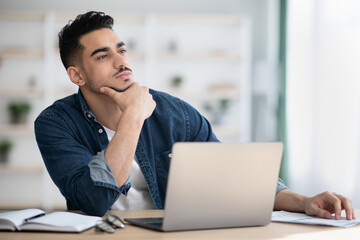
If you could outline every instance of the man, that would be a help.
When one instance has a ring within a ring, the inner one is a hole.
[[[113,18],[100,12],[89,12],[78,16],[75,20],[64,27],[59,34],[60,55],[70,80],[80,88],[78,93],[59,100],[42,112],[35,121],[35,130],[37,142],[49,174],[66,199],[68,210],[80,210],[89,214],[102,216],[110,209],[163,209],[172,146],[175,142],[194,141],[218,141],[206,119],[188,104],[177,98],[164,93],[148,89],[133,80],[131,66],[126,53],[125,44],[112,32]],[[351,201],[338,194],[326,192],[310,198],[289,191],[279,178],[274,209],[302,212],[330,219],[332,212],[339,219],[341,210],[345,208],[348,220],[355,217]]]

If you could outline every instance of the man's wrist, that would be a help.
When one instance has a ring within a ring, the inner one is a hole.
[[[285,190],[280,191],[277,195],[275,203],[275,209],[277,210],[281,210],[297,212],[304,212],[305,214],[306,209],[307,205],[306,207],[307,202],[310,198],[293,192],[287,189],[283,189]]]
[[[136,114],[134,111],[128,110],[124,110],[126,111],[123,111],[118,124],[117,130],[118,132],[125,122],[126,123],[126,127],[129,128],[141,129],[143,124],[145,120],[140,114]]]

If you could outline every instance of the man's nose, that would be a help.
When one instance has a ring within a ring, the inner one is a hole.
[[[118,69],[124,67],[129,66],[129,60],[127,56],[126,55],[116,54],[116,56],[114,62],[114,67]]]

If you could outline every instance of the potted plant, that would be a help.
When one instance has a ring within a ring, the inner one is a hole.
[[[22,123],[26,123],[26,119],[29,112],[31,108],[31,105],[27,102],[13,102],[9,104],[9,110],[11,114],[11,123],[18,124]]]
[[[4,140],[0,142],[0,163],[6,163],[8,160],[8,156],[10,151],[12,147],[12,143],[8,140]]]
[[[177,88],[179,88],[181,85],[183,81],[183,80],[182,76],[178,75],[177,75],[173,77],[172,76],[171,83],[172,87]]]
[[[224,99],[220,99],[219,102],[219,109],[221,114],[225,114],[227,111],[229,107],[230,100],[225,98]]]
[[[222,98],[224,99],[220,99],[214,104],[206,103],[204,106],[205,111],[208,111],[211,115],[212,119],[211,122],[215,125],[221,125],[228,109],[230,104],[230,100],[226,98]]]

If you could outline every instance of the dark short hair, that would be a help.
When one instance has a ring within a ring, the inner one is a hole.
[[[102,12],[91,11],[83,14],[78,15],[74,21],[69,21],[67,25],[66,24],[58,34],[59,40],[59,46],[60,56],[63,64],[66,69],[70,66],[77,64],[75,63],[81,64],[82,60],[81,56],[84,48],[80,43],[79,39],[84,35],[95,30],[106,28],[112,29],[114,21],[112,17]]]

